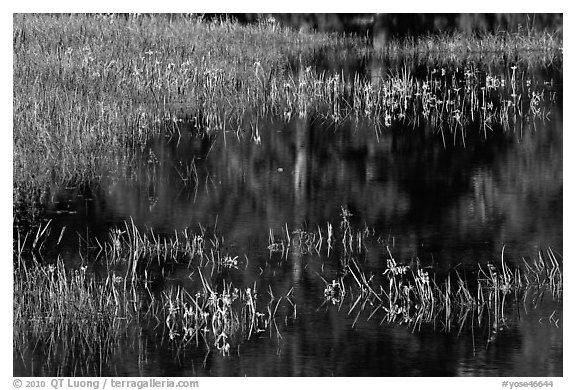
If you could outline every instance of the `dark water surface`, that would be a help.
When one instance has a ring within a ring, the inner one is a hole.
[[[293,287],[298,312],[295,319],[277,324],[281,338],[272,330],[233,346],[229,357],[196,345],[181,349],[149,329],[134,325],[124,339],[118,340],[115,353],[100,364],[100,375],[143,376],[252,375],[309,376],[561,376],[563,372],[562,303],[546,298],[536,306],[511,304],[506,311],[507,326],[493,334],[489,328],[444,331],[429,324],[416,331],[405,324],[355,317],[325,302],[319,273],[329,280],[338,274],[328,258],[294,253],[284,258],[267,250],[270,230],[280,236],[285,228],[313,230],[339,224],[342,206],[350,210],[352,226],[375,229],[362,260],[374,274],[386,270],[386,243],[400,263],[417,261],[440,272],[499,260],[503,249],[505,260],[515,265],[538,256],[538,251],[551,248],[562,254],[563,147],[561,85],[560,95],[547,120],[525,121],[507,132],[494,131],[486,135],[474,130],[467,131],[465,147],[461,142],[446,142],[425,123],[415,126],[397,124],[377,130],[367,122],[345,122],[336,127],[313,113],[287,122],[271,118],[241,132],[219,131],[203,136],[182,124],[179,135],[157,137],[136,152],[130,164],[120,165],[98,184],[52,189],[52,197],[45,207],[55,233],[67,226],[58,250],[67,264],[77,267],[81,260],[78,256],[79,233],[105,239],[110,229],[132,219],[137,227],[168,235],[201,225],[223,238],[227,253],[250,260],[228,276],[241,289],[259,282],[282,295]],[[47,364],[42,353],[29,347],[14,354],[14,375],[72,375],[83,372],[82,364],[72,361]],[[189,271],[185,265],[173,268],[169,284],[186,284]],[[554,310],[558,328],[548,320]],[[90,271],[100,272],[97,264]]]

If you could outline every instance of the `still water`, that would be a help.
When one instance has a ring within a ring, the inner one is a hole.
[[[561,73],[553,75],[559,94],[547,120],[520,121],[509,131],[493,131],[487,134],[472,129],[466,133],[466,142],[447,142],[426,123],[407,125],[400,123],[378,129],[366,121],[349,120],[335,125],[313,113],[286,121],[271,117],[239,131],[217,131],[203,136],[190,126],[180,124],[178,133],[156,137],[134,152],[129,161],[122,161],[98,183],[53,188],[44,210],[56,233],[67,227],[59,245],[48,244],[48,252],[57,250],[67,264],[77,268],[80,237],[94,236],[104,242],[110,230],[130,220],[143,231],[150,228],[163,236],[201,226],[222,238],[225,251],[243,261],[240,269],[227,271],[225,277],[241,288],[262,282],[262,296],[268,287],[282,295],[295,288],[292,296],[299,309],[296,317],[232,347],[229,357],[193,344],[183,348],[166,339],[154,327],[132,324],[109,357],[88,362],[68,358],[58,363],[46,359],[46,350],[29,345],[14,352],[14,375],[231,376],[562,376],[563,370],[562,303],[544,296],[537,305],[513,302],[506,311],[507,324],[494,335],[489,328],[440,329],[430,324],[415,330],[406,325],[353,316],[325,302],[320,274],[330,281],[337,272],[329,257],[292,253],[285,258],[268,250],[270,231],[277,235],[300,228],[311,231],[340,223],[342,206],[349,210],[352,226],[373,228],[373,240],[368,242],[362,260],[373,274],[386,270],[386,245],[399,263],[415,262],[440,272],[498,261],[502,256],[511,264],[538,257],[538,251],[550,248],[562,254],[563,145]],[[186,264],[172,268],[165,286],[181,284],[193,289]],[[534,79],[550,77],[547,70],[534,71]],[[104,272],[98,264],[90,264],[90,272]],[[553,311],[557,324],[547,321]]]

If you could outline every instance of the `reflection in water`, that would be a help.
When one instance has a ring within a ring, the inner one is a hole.
[[[104,364],[101,375],[177,376],[216,375],[514,375],[562,375],[562,329],[541,321],[556,309],[556,317],[562,319],[562,303],[547,302],[524,313],[507,313],[508,323],[493,340],[489,328],[479,334],[447,332],[424,328],[416,332],[403,325],[354,320],[335,307],[322,307],[323,287],[316,272],[325,268],[332,272],[336,267],[323,258],[292,251],[285,260],[271,256],[266,249],[270,229],[278,235],[301,227],[312,231],[329,223],[338,227],[342,205],[351,211],[353,225],[373,227],[379,240],[391,246],[396,258],[404,262],[418,260],[441,271],[460,266],[473,268],[478,264],[498,259],[504,245],[504,257],[512,264],[537,255],[539,250],[551,247],[562,252],[562,103],[550,113],[551,121],[520,122],[506,133],[497,128],[487,133],[468,130],[466,144],[446,142],[425,123],[376,129],[361,121],[329,125],[312,112],[285,122],[273,119],[259,125],[259,142],[253,142],[254,132],[216,132],[199,137],[193,128],[183,128],[178,136],[157,138],[135,151],[130,164],[121,164],[97,185],[52,189],[51,201],[46,205],[55,233],[67,228],[58,250],[69,264],[78,263],[78,236],[94,235],[105,242],[110,229],[132,219],[137,227],[167,235],[201,226],[226,239],[223,244],[231,254],[248,257],[249,263],[233,282],[244,288],[264,278],[279,295],[291,290],[299,311],[294,321],[283,323],[281,337],[264,337],[245,341],[227,358],[201,348],[178,350],[171,344],[164,345],[154,328],[134,326],[113,345],[112,364]],[[15,375],[71,375],[83,369],[68,361],[60,373],[46,366],[41,357],[26,349],[23,357],[14,355]],[[387,265],[381,245],[369,245],[363,260],[374,274],[381,274]],[[386,71],[384,65],[372,63],[373,83]],[[173,278],[186,281],[189,270],[175,268]],[[21,365],[32,360],[38,363],[35,367]]]
[[[15,373],[37,376],[71,375],[108,376],[306,376],[510,376],[510,372],[520,376],[562,376],[562,327],[558,328],[546,322],[550,311],[523,306],[506,311],[508,322],[493,338],[489,329],[464,330],[448,332],[429,326],[421,326],[417,332],[404,324],[362,320],[357,322],[337,307],[319,309],[311,304],[302,308],[303,312],[294,322],[282,327],[281,338],[265,334],[239,344],[228,357],[208,350],[201,344],[197,347],[192,343],[186,347],[166,340],[158,325],[142,323],[134,324],[125,331],[114,333],[108,350],[87,356],[72,351],[51,362],[47,362],[41,351],[44,344],[40,343],[35,353],[30,346],[14,357]],[[562,305],[549,301],[542,304],[557,308],[555,315],[562,322]],[[65,332],[63,340],[76,341]]]
[[[308,176],[309,172],[308,161],[309,155],[308,151],[309,131],[307,118],[299,118],[295,120],[295,147],[294,182],[293,226],[302,226],[306,221],[308,213]],[[302,254],[298,251],[291,251],[290,258],[292,265],[292,286],[298,286],[302,285]],[[304,354],[299,349],[300,341],[293,344],[295,349],[290,351],[292,371],[294,376],[302,376],[301,368],[305,366],[301,361]],[[305,300],[305,289],[297,289],[295,298],[299,301]]]
[[[295,118],[288,124],[273,122],[262,132],[262,144],[258,145],[229,137],[225,146],[220,140],[183,135],[179,140],[162,138],[154,140],[139,155],[139,162],[134,171],[120,170],[119,175],[110,177],[106,187],[64,190],[55,194],[49,211],[57,223],[79,231],[85,223],[90,231],[97,232],[132,217],[139,228],[151,227],[160,232],[169,233],[190,226],[217,226],[219,233],[229,240],[246,247],[255,239],[260,242],[270,229],[281,231],[287,223],[292,230],[306,224],[311,227],[337,221],[340,205],[346,205],[350,209],[356,222],[373,227],[380,233],[394,236],[403,257],[421,256],[443,262],[472,262],[492,260],[504,244],[511,260],[534,255],[538,249],[548,247],[561,248],[562,218],[562,130],[560,124],[550,124],[545,131],[525,131],[521,138],[518,134],[495,134],[486,140],[478,139],[466,146],[451,146],[444,148],[438,136],[427,134],[425,129],[392,129],[379,135],[377,142],[371,128],[324,129],[312,118]],[[183,181],[185,166],[192,166],[189,180]],[[73,209],[76,214],[63,214],[68,209]]]

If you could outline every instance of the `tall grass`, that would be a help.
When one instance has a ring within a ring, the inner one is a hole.
[[[217,126],[229,118],[238,119],[237,105],[244,107],[259,100],[266,90],[263,84],[271,74],[286,72],[289,58],[305,57],[314,48],[337,44],[336,38],[321,34],[302,34],[286,29],[276,29],[266,25],[244,26],[228,21],[205,23],[197,18],[179,18],[176,22],[160,16],[126,19],[120,16],[62,15],[29,15],[15,14],[13,36],[14,60],[14,174],[15,200],[36,199],[52,181],[64,182],[94,179],[116,167],[118,161],[125,158],[126,148],[138,144],[160,130],[164,123],[183,111],[200,126]],[[256,72],[258,63],[262,72]]]
[[[463,57],[477,53],[488,55],[503,56],[521,58],[528,58],[533,53],[537,53],[538,57],[551,60],[556,56],[561,55],[563,40],[562,34],[557,32],[538,31],[528,28],[519,28],[516,32],[502,31],[495,33],[484,33],[479,36],[475,35],[458,33],[446,34],[431,34],[410,39],[399,40],[395,39],[388,46],[386,51],[375,54],[381,55],[385,54],[394,56],[409,55],[426,56],[436,58],[441,61],[450,58]]]

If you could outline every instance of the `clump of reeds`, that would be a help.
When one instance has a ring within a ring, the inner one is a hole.
[[[367,318],[369,319],[380,313],[381,322],[396,322],[405,323],[416,329],[426,324],[440,325],[443,330],[449,331],[454,327],[461,329],[467,323],[477,326],[489,321],[491,327],[497,328],[506,322],[505,308],[518,303],[520,296],[526,296],[531,289],[536,288],[542,294],[548,290],[556,300],[562,298],[562,276],[561,267],[554,252],[549,249],[530,265],[526,261],[523,268],[512,269],[502,258],[498,264],[489,264],[479,267],[476,272],[469,271],[464,273],[455,271],[446,275],[436,275],[418,265],[403,265],[396,262],[388,248],[387,269],[380,275],[369,275],[362,268],[358,260],[353,257],[349,258],[347,270],[351,278],[341,278],[330,283],[323,279],[326,285],[325,294],[326,300],[341,307],[346,296],[350,305],[349,314],[356,310],[355,323],[363,312],[369,311]]]
[[[345,257],[349,255],[362,253],[365,248],[364,242],[366,238],[374,235],[374,231],[366,226],[364,229],[354,229],[350,222],[351,213],[346,207],[341,207],[340,215],[341,219],[339,226],[340,238],[337,238],[337,232],[334,231],[332,224],[328,222],[325,229],[319,226],[315,230],[309,231],[302,227],[296,229],[290,232],[287,223],[278,239],[270,228],[268,243],[268,249],[271,253],[281,253],[283,257],[287,258],[287,254],[291,251],[295,251],[300,254],[312,254],[321,255],[324,247],[326,256],[330,257],[334,250],[338,250]]]
[[[341,76],[307,75],[300,79],[300,90],[304,89],[307,96],[314,96],[314,101],[307,101],[307,107],[304,112],[313,110],[319,115],[337,122],[349,119],[359,120],[366,117],[380,127],[388,127],[395,123],[401,123],[415,126],[421,123],[429,123],[433,131],[452,136],[454,143],[458,142],[466,145],[466,131],[480,131],[486,136],[488,132],[499,128],[505,131],[513,128],[518,118],[538,119],[542,120],[548,117],[553,100],[551,93],[545,93],[547,86],[541,85],[537,91],[531,80],[520,78],[513,65],[511,74],[486,74],[473,67],[458,69],[431,68],[425,79],[417,78],[406,68],[378,81],[364,79],[356,76],[348,80]]]
[[[272,255],[272,253],[281,253],[282,257],[287,257],[290,251],[295,251],[301,254],[320,254],[324,243],[324,236],[320,227],[317,228],[317,231],[308,231],[303,228],[297,228],[290,233],[286,224],[281,236],[277,240],[271,228],[269,232],[269,242],[268,249]]]
[[[522,275],[524,281],[524,285],[531,286],[533,285],[541,289],[546,287],[550,289],[555,298],[561,298],[563,293],[563,279],[562,258],[549,247],[545,252],[539,251],[538,258],[533,260],[531,265],[525,258],[523,261],[525,271]],[[558,257],[560,257],[560,261],[558,261]]]
[[[42,265],[34,260],[28,262],[20,259],[15,266],[14,279],[14,322],[15,348],[22,353],[32,345],[41,346],[37,353],[45,354],[49,360],[69,359],[80,350],[84,355],[75,357],[86,367],[93,367],[86,372],[94,373],[95,367],[102,366],[112,353],[120,336],[134,327],[163,326],[159,331],[167,339],[186,345],[193,341],[209,349],[213,347],[227,355],[231,345],[240,343],[255,334],[269,329],[272,338],[272,327],[275,327],[277,335],[281,336],[275,321],[280,303],[285,297],[295,311],[295,305],[289,298],[291,291],[283,297],[275,298],[270,288],[270,299],[267,303],[260,300],[256,284],[246,288],[238,288],[225,281],[220,292],[199,270],[201,285],[193,291],[179,286],[168,290],[159,295],[153,294],[146,283],[131,282],[112,271],[103,281],[87,273],[87,267],[82,265],[79,269],[67,270],[61,260],[49,265]]]
[[[159,270],[163,276],[166,265],[179,264],[186,264],[189,268],[198,266],[202,268],[209,266],[216,269],[238,269],[241,264],[239,257],[222,251],[222,238],[215,235],[211,236],[207,234],[207,229],[200,225],[196,234],[189,228],[184,229],[180,232],[175,231],[172,235],[160,235],[152,229],[140,230],[131,219],[130,224],[126,220],[123,226],[114,228],[109,232],[109,240],[102,245],[104,249],[98,258],[110,265],[121,265],[126,267],[125,278],[130,281],[149,280],[153,270]]]
[[[109,242],[105,245],[106,251],[106,258],[108,262],[129,261],[136,267],[141,258],[149,262],[153,261],[159,263],[191,261],[204,255],[206,244],[206,230],[200,225],[200,232],[196,234],[185,229],[179,234],[176,233],[171,236],[162,236],[155,233],[151,228],[147,231],[141,231],[131,219],[130,224],[125,220],[123,228],[118,227],[111,230],[109,234]]]
[[[22,260],[15,265],[14,280],[14,313],[13,322],[15,348],[23,353],[31,346],[37,346],[37,353],[45,354],[48,360],[62,361],[64,365],[78,366],[79,371],[87,368],[86,375],[98,373],[97,367],[101,366],[115,347],[121,330],[120,321],[126,317],[128,301],[117,289],[112,277],[102,282],[98,282],[88,275],[84,266],[68,271],[59,259],[55,264],[44,265],[34,262],[26,262]]]
[[[21,228],[20,226],[16,226],[15,236],[13,239],[15,259],[20,259],[31,253],[34,255],[39,255],[42,253],[51,232],[50,223],[51,225],[51,219],[45,224],[39,223],[35,230],[31,227],[25,228]],[[58,245],[66,228],[63,228],[60,233],[57,242]]]
[[[257,295],[256,285],[243,289],[234,288],[231,283],[223,282],[222,291],[218,291],[199,273],[202,283],[202,289],[193,295],[179,287],[171,290],[164,294],[167,329],[171,340],[177,340],[185,344],[194,341],[197,346],[200,340],[207,344],[211,344],[224,354],[229,354],[231,340],[248,339],[254,334],[266,331],[276,312],[279,301],[272,313],[272,300],[268,305],[268,312],[260,312],[257,308]]]
[[[382,322],[399,322],[408,324],[416,329],[426,324],[440,327],[448,332],[454,327],[461,329],[465,323],[478,324],[488,321],[497,328],[506,321],[505,308],[527,299],[529,294],[535,294],[530,301],[536,302],[541,299],[543,294],[550,293],[555,300],[562,300],[563,283],[562,268],[558,254],[551,249],[539,253],[538,258],[531,261],[523,260],[523,265],[513,267],[504,260],[504,247],[499,262],[478,265],[477,269],[456,270],[446,273],[436,273],[431,269],[423,267],[418,263],[402,264],[396,261],[388,245],[386,245],[386,268],[384,272],[375,274],[364,269],[358,259],[365,251],[364,241],[375,233],[367,228],[356,230],[350,220],[351,212],[342,206],[339,234],[330,239],[341,243],[338,247],[340,268],[339,276],[330,281],[319,275],[324,284],[324,302],[338,306],[339,310],[348,302],[348,314],[356,312],[355,323],[365,312],[368,320],[378,315]],[[289,247],[291,241],[281,241],[283,247]]]

